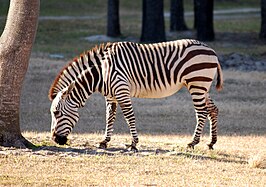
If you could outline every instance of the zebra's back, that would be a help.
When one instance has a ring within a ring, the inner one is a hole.
[[[129,86],[130,92],[132,97],[151,98],[158,98],[170,96],[178,91],[182,86],[187,84],[186,80],[201,82],[198,86],[209,86],[209,80],[213,80],[214,77],[217,70],[218,60],[214,51],[205,44],[195,40],[179,40],[175,41],[152,44],[140,44],[129,42],[119,42],[112,46],[110,55],[109,62],[117,73],[119,79],[123,79]]]

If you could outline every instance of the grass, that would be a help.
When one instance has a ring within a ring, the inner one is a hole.
[[[95,41],[93,42],[87,42],[84,38],[88,36],[97,35],[106,35],[106,21],[104,17],[97,19],[97,25],[94,24],[95,20],[91,19],[84,21],[80,20],[58,21],[40,21],[37,36],[33,51],[37,52],[41,51],[47,53],[55,53],[64,54],[68,59],[80,53],[85,50],[89,49],[102,42]],[[264,43],[258,39],[258,33],[260,26],[259,18],[248,18],[239,20],[235,19],[229,20],[219,20],[215,21],[216,41],[208,43],[215,48],[218,54],[227,54],[233,51],[235,52],[258,56],[265,54]],[[141,25],[140,18],[137,20],[129,16],[124,16],[121,20],[121,28],[124,40],[128,40],[129,39],[138,42],[140,37]],[[172,40],[184,38],[187,38],[186,33],[173,33],[168,36],[168,40]],[[169,28],[169,20],[166,20],[166,29]],[[192,26],[192,20],[188,19],[188,24]],[[193,30],[192,34],[192,38],[196,36]]]
[[[49,15],[57,16],[68,15],[74,15],[72,16],[81,15],[91,15],[98,12],[102,12],[107,9],[107,2],[104,0],[93,0],[89,1],[81,0],[73,0],[59,1],[47,0],[45,1],[41,1],[41,5],[40,14],[42,16],[51,16]],[[215,2],[214,7],[216,9],[230,9],[234,7],[241,8],[254,7],[256,8],[260,6],[260,0],[223,0]],[[136,10],[141,10],[142,6],[142,1],[125,1],[121,0],[120,5],[121,13],[136,12]],[[9,5],[9,1],[5,0],[0,0],[1,7],[0,8],[0,15],[5,16],[7,12]],[[188,0],[184,1],[185,11],[193,11],[193,0]],[[165,11],[169,11],[170,5],[170,0],[166,0],[164,3],[164,7]]]
[[[85,40],[84,37],[95,35],[106,35],[106,22],[105,18],[99,18],[97,21],[97,25],[94,24],[95,20],[91,19],[85,21],[81,20],[57,21],[55,20],[51,21],[40,21],[35,44],[33,50],[35,53],[42,52],[51,54],[55,53],[64,54],[68,59],[79,54],[83,51],[91,48],[101,42],[97,41],[91,42]],[[216,38],[216,42],[208,42],[219,54],[227,54],[233,51],[236,52],[252,55],[259,56],[265,53],[265,47],[263,42],[258,39],[258,32],[260,27],[258,18],[249,18],[241,20],[229,20],[231,21],[220,20],[215,22]],[[124,16],[121,21],[123,37],[125,40],[132,39],[137,42],[139,41],[141,28],[140,20],[133,19],[131,16]],[[168,40],[174,40],[188,37],[183,33],[174,33],[168,36]],[[168,29],[168,21],[166,26]],[[231,45],[228,45],[229,41]]]
[[[33,50],[35,53],[50,54],[61,54],[69,59],[94,46],[100,43],[99,41],[89,42],[83,38],[94,35],[106,35],[106,14],[107,4],[105,0],[95,1],[87,1],[81,0],[75,1],[71,0],[65,1],[55,1],[47,0],[41,2],[41,9],[40,16],[60,16],[64,15],[75,16],[94,16],[94,19],[78,20],[40,20],[35,44]],[[216,50],[220,54],[227,54],[233,51],[246,54],[253,55],[258,57],[264,54],[264,44],[258,38],[258,33],[260,29],[260,17],[250,17],[245,14],[245,19],[219,19],[214,21],[216,36],[216,41],[210,43]],[[121,31],[123,35],[122,40],[132,40],[138,42],[141,34],[141,1],[120,1],[120,17]],[[215,9],[226,9],[248,7],[260,7],[259,0],[247,0],[243,1],[237,0],[232,1],[224,0],[215,3]],[[189,37],[196,38],[195,33],[193,30],[189,36],[185,33],[174,33],[166,35],[168,40],[172,40]],[[4,0],[0,0],[1,6],[0,11],[0,15],[5,15],[8,7],[8,2]],[[192,1],[185,1],[186,10],[192,11]],[[191,29],[193,26],[193,17],[187,17],[187,23]],[[165,18],[166,31],[169,32],[169,17]],[[0,30],[4,27],[5,19],[0,19]],[[169,1],[165,1],[165,11],[169,11]],[[230,43],[231,45],[227,45],[224,43]],[[239,39],[235,41],[236,36]]]
[[[249,162],[250,167],[257,168],[259,168],[266,169],[266,155],[265,157],[266,153],[264,149],[263,151],[262,151],[249,159],[248,164]]]
[[[48,145],[45,143],[41,149],[31,151],[27,150],[18,151],[16,150],[8,150],[9,154],[3,154],[0,151],[0,184],[4,185],[39,186],[137,186],[265,186],[266,182],[265,174],[265,170],[259,168],[249,167],[248,161],[252,154],[257,154],[264,146],[266,142],[266,138],[261,136],[221,136],[215,150],[211,152],[205,148],[206,138],[203,138],[203,142],[194,150],[185,150],[186,143],[190,140],[191,136],[179,136],[159,135],[155,136],[147,135],[141,135],[140,152],[136,154],[126,152],[122,154],[123,146],[120,142],[127,142],[128,135],[115,135],[108,151],[99,150],[95,147],[102,137],[102,135],[96,134],[74,134],[71,136],[72,146],[53,147],[53,142]],[[47,141],[48,134],[27,132],[24,135],[34,142]],[[87,142],[87,144],[82,146],[80,141]],[[256,147],[252,146],[255,142],[259,142]]]

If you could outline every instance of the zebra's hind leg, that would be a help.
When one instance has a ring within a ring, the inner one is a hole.
[[[189,149],[190,148],[194,148],[195,145],[199,143],[205,123],[207,118],[208,112],[206,102],[206,92],[201,92],[204,90],[199,89],[199,90],[192,92],[190,92],[192,96],[194,107],[195,109],[197,122],[196,127],[194,133],[192,142],[191,142],[187,145]]]
[[[217,142],[217,129],[218,113],[218,108],[217,108],[212,100],[209,95],[207,95],[206,100],[206,102],[208,110],[208,118],[210,122],[210,133],[211,141],[208,145],[209,149],[213,149],[213,145]]]
[[[101,142],[100,143],[99,148],[105,149],[106,147],[107,149],[107,143],[111,140],[111,136],[113,131],[113,125],[116,118],[117,105],[117,101],[113,99],[107,98],[106,99],[106,124],[105,135],[105,139]]]

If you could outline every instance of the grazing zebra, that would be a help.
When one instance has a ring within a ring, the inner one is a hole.
[[[221,91],[223,82],[222,75],[222,71],[215,52],[205,44],[195,40],[181,40],[152,44],[141,44],[129,42],[125,42],[109,43],[88,51],[76,58],[64,68],[60,72],[51,87],[49,93],[49,97],[52,102],[51,109],[52,122],[51,127],[52,139],[59,144],[65,144],[68,136],[79,119],[78,108],[83,107],[87,99],[95,92],[99,92],[106,97],[106,123],[105,138],[100,144],[100,148],[106,148],[113,131],[113,126],[116,116],[117,106],[120,106],[130,130],[131,135],[133,139],[130,147],[132,151],[137,151],[138,136],[135,124],[135,118],[131,102],[131,97],[148,98],[160,98],[172,95],[185,86],[191,95],[195,109],[197,121],[193,139],[187,146],[192,148],[199,143],[203,128],[207,117],[209,118],[211,128],[210,129],[211,142],[208,145],[210,150],[217,141],[217,122],[218,110],[209,96],[209,90],[216,73],[217,73],[217,83],[216,88]]]

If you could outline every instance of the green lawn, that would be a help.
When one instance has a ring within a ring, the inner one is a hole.
[[[102,42],[98,41],[88,42],[84,38],[88,36],[97,35],[106,35],[106,15],[107,5],[106,0],[97,0],[92,1],[78,0],[56,1],[46,0],[41,2],[40,16],[87,16],[92,17],[87,19],[53,20],[40,20],[36,39],[33,51],[38,54],[62,54],[67,58],[71,58]],[[264,44],[259,41],[258,34],[260,27],[260,18],[246,15],[243,19],[228,18],[218,19],[214,21],[216,36],[216,41],[209,44],[215,48],[217,52],[221,54],[234,52],[247,53],[251,55],[259,56],[264,53]],[[120,21],[122,36],[121,40],[132,40],[138,42],[141,34],[141,1],[132,1],[120,0]],[[232,1],[226,0],[215,2],[215,9],[227,9],[247,7],[254,7],[259,8],[259,0],[247,0],[243,1],[237,0]],[[169,17],[165,17],[165,24],[167,35],[167,40],[174,40],[182,38],[195,38],[195,31],[191,30],[189,35],[186,33],[173,33],[169,34]],[[4,0],[0,0],[0,15],[5,16],[8,8],[8,1]],[[185,2],[185,10],[190,11],[193,9],[192,0]],[[193,25],[193,17],[191,16],[185,18],[190,29]],[[0,20],[0,32],[3,28],[5,23],[5,18],[3,17]],[[165,1],[165,12],[169,12],[169,0]],[[230,43],[228,46],[224,43]],[[237,41],[234,40],[237,36]]]
[[[50,16],[73,15],[77,16],[84,15],[91,15],[101,13],[105,13],[107,5],[107,1],[105,0],[59,0],[56,1],[52,0],[41,0],[41,9],[40,16]],[[214,4],[216,10],[221,9],[242,8],[251,7],[256,8],[260,6],[260,0],[217,0]],[[142,1],[120,0],[120,8],[121,12],[126,12],[124,13],[132,12],[141,11]],[[5,16],[9,5],[9,0],[0,0],[0,16]],[[185,11],[193,11],[193,0],[184,0]],[[170,0],[164,0],[164,7],[165,11],[169,11]]]

